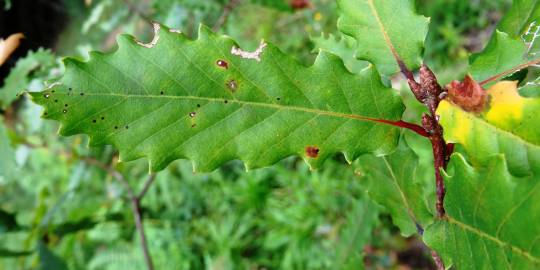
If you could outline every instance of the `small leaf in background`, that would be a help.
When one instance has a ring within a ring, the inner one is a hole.
[[[0,108],[5,108],[11,104],[23,91],[27,90],[32,77],[30,74],[33,74],[50,69],[55,62],[55,58],[51,51],[40,49],[35,52],[29,52],[27,56],[18,60],[16,66],[10,71],[9,75],[5,78],[3,87],[0,88]]]
[[[39,265],[39,269],[42,270],[52,270],[50,269],[58,270],[62,270],[66,269],[67,270],[68,268],[65,262],[57,255],[50,250],[46,244],[40,241],[38,243]]]
[[[400,70],[395,57],[400,58],[411,70],[420,67],[423,45],[428,29],[429,19],[415,14],[412,0],[387,0],[383,1],[371,0],[338,0],[339,11],[341,16],[338,22],[338,28],[345,34],[354,37],[357,42],[357,57],[362,60],[366,60],[374,64],[382,75],[387,76],[393,75]]]
[[[497,27],[497,29],[510,35],[510,37],[519,38],[522,34],[526,32],[531,23],[535,22],[540,23],[538,20],[540,19],[540,6],[537,0],[514,0],[511,8],[507,11],[505,15],[502,19]]]
[[[357,163],[360,170],[361,180],[363,187],[367,189],[369,197],[378,204],[384,207],[389,212],[394,224],[399,227],[401,234],[405,236],[409,236],[423,230],[422,228],[431,223],[433,219],[433,215],[430,210],[430,206],[423,198],[423,186],[432,178],[422,179],[422,171],[426,168],[419,167],[418,158],[416,154],[402,141],[397,150],[392,155],[376,158],[371,155],[366,155],[359,158]]]
[[[486,163],[486,167],[478,168],[471,167],[460,154],[453,154],[448,171],[450,175],[445,177],[446,188],[445,207],[447,216],[428,227],[424,235],[424,241],[432,248],[436,250],[445,262],[446,267],[453,266],[457,269],[485,269],[488,265],[495,269],[540,269],[540,224],[536,221],[540,220],[540,178],[533,176],[518,178],[511,176],[507,169],[504,155],[493,155]]]
[[[11,34],[7,39],[0,39],[0,66],[5,63],[5,62],[9,57],[16,49],[19,45],[21,39],[25,36],[21,33]]]
[[[156,25],[156,35],[152,43],[142,45],[124,34],[119,40],[119,49],[113,54],[92,53],[89,63],[67,58],[65,75],[59,83],[44,92],[31,94],[35,102],[45,107],[44,117],[62,122],[60,133],[64,135],[83,133],[90,135],[92,145],[112,144],[119,149],[121,161],[128,161],[147,156],[152,171],[159,171],[178,158],[192,159],[196,171],[210,171],[229,160],[240,159],[251,169],[270,165],[289,155],[300,155],[315,168],[334,153],[342,152],[350,162],[363,153],[390,153],[396,145],[399,132],[397,128],[375,123],[367,118],[399,120],[403,111],[403,106],[396,91],[384,86],[376,70],[372,66],[355,75],[347,71],[338,57],[325,51],[321,52],[312,67],[306,68],[270,44],[263,43],[255,52],[241,51],[232,39],[214,34],[202,26],[197,41],[188,40],[186,36]]]
[[[324,34],[320,34],[322,35],[315,37],[310,38],[314,43],[314,49],[313,51],[318,53],[319,49],[325,50],[330,52],[340,57],[343,61],[348,70],[353,73],[358,73],[369,65],[369,62],[363,61],[356,59],[356,51],[357,47],[354,38],[347,36],[343,35],[338,38],[332,34],[330,34],[326,38]]]

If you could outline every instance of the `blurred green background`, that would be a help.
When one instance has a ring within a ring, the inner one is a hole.
[[[339,54],[352,72],[359,70],[365,64],[354,59],[353,41],[340,35],[336,29],[337,13],[335,0],[311,0],[306,7],[292,6],[304,1],[272,0],[205,0],[2,0],[0,6],[0,38],[19,31],[27,35],[21,46],[0,71],[0,269],[145,269],[126,191],[112,176],[94,162],[114,167],[139,191],[148,175],[146,160],[117,164],[117,152],[111,148],[88,148],[86,136],[61,137],[57,135],[58,123],[40,119],[41,109],[19,94],[22,90],[39,91],[64,73],[60,58],[71,54],[86,59],[89,50],[114,51],[116,35],[126,32],[146,41],[151,39],[150,21],[159,21],[196,39],[198,26],[202,23],[234,38],[245,48],[254,49],[263,37],[306,65],[311,65],[320,47]],[[291,157],[270,168],[246,172],[240,162],[231,162],[211,174],[194,174],[188,161],[177,161],[160,173],[142,202],[144,222],[150,250],[157,269],[434,269],[429,253],[419,239],[402,237],[383,208],[370,201],[365,192],[362,171],[357,164],[348,165],[341,156],[337,156],[318,171],[310,171],[300,158]],[[416,7],[418,12],[431,18],[431,26],[426,43],[425,60],[437,73],[443,82],[461,78],[467,65],[467,54],[482,49],[510,0],[417,0]],[[223,25],[217,25],[225,10],[231,11]]]

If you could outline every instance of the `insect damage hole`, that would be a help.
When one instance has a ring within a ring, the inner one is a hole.
[[[307,146],[305,149],[306,156],[310,157],[311,158],[317,158],[319,154],[320,149],[318,147],[314,146]]]
[[[262,61],[260,57],[264,49],[267,45],[268,44],[263,41],[265,40],[261,40],[259,47],[253,52],[247,52],[240,49],[235,46],[233,46],[231,50],[231,54],[238,56],[245,59],[253,59],[258,62]]]
[[[138,41],[136,41],[137,44],[144,47],[148,48],[152,48],[158,43],[159,39],[159,32],[161,27],[160,24],[156,23],[153,23],[154,36],[153,37],[152,41],[149,43],[145,43]]]
[[[238,84],[236,80],[233,79],[226,82],[227,89],[228,88],[230,90],[234,93],[238,88]]]

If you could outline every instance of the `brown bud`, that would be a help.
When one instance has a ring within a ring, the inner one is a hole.
[[[463,81],[464,82],[454,81],[447,85],[448,93],[448,98],[455,104],[459,106],[466,111],[470,112],[479,113],[484,109],[487,99],[487,93],[478,82],[468,75],[466,75]]]
[[[419,85],[416,81],[409,79],[407,80],[410,87],[410,88],[418,101],[422,103],[423,103],[426,97],[426,95],[422,88],[420,84]]]
[[[426,91],[432,96],[437,97],[441,94],[442,90],[441,86],[439,84],[435,75],[426,65],[422,64],[421,68],[420,69],[420,83],[425,91]]]

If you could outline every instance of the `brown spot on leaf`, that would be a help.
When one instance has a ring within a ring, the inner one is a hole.
[[[448,93],[448,97],[452,103],[456,104],[466,111],[471,112],[478,113],[482,112],[487,102],[487,94],[480,84],[467,74],[462,82],[458,81],[454,81],[447,85]]]
[[[307,156],[311,158],[317,158],[319,153],[319,148],[315,146],[307,146],[305,150]]]
[[[227,62],[223,60],[217,60],[216,62],[216,66],[217,65],[222,68],[227,69],[228,69],[228,62]]]

